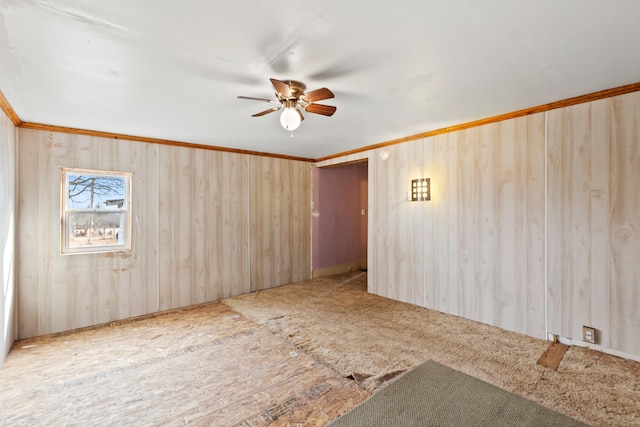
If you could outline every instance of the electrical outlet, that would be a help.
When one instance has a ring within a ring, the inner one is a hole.
[[[596,344],[596,329],[592,327],[584,326],[583,327],[583,341],[589,343]]]

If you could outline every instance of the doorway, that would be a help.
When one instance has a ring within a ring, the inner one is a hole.
[[[368,161],[312,169],[312,278],[321,277],[351,271],[367,269],[368,198]]]

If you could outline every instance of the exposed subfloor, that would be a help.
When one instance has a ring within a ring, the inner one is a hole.
[[[316,359],[331,367],[342,375],[354,377],[365,390],[372,391],[396,375],[431,359],[595,426],[640,426],[640,363],[585,348],[572,346],[568,349],[556,371],[536,364],[551,343],[480,323],[380,297],[366,292],[366,273],[356,272],[291,285],[237,297],[224,302],[274,333],[286,339]]]
[[[434,360],[596,426],[640,426],[640,363],[582,348],[570,347],[555,372],[536,363],[548,346],[548,342],[366,293],[366,273],[357,272],[298,283],[212,303],[76,331],[16,342],[0,371],[0,425],[119,425],[322,426],[360,402],[397,375],[429,359]]]
[[[221,303],[212,303],[106,327],[96,328],[75,333],[44,337],[17,342],[0,370],[0,424],[14,426],[153,426],[158,425],[234,426],[293,425],[311,420],[311,425],[323,425],[366,397],[368,393],[280,338]]]

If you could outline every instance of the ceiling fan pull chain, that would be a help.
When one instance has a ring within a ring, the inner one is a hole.
[[[290,135],[290,139],[293,139],[293,131],[291,131]]]

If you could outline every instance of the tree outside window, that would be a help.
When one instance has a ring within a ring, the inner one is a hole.
[[[62,168],[62,253],[81,253],[130,250],[130,211],[129,207],[130,189],[130,173]]]

